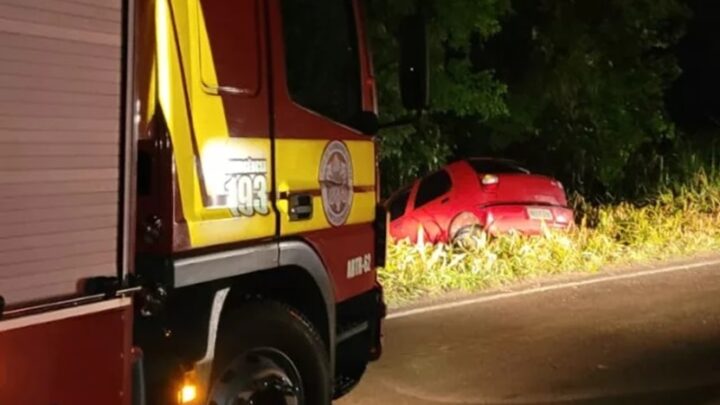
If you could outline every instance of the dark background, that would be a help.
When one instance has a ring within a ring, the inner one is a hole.
[[[470,156],[494,156],[517,159],[537,171],[559,177],[570,190],[593,200],[641,199],[660,189],[678,187],[699,173],[715,178],[717,141],[720,134],[720,2],[711,0],[587,0],[580,1],[518,0],[449,1],[435,0],[369,0],[368,9],[382,120],[389,121],[407,116],[398,102],[396,28],[401,17],[421,8],[429,20],[431,60],[431,106],[419,124],[382,131],[382,168],[385,194],[450,161]]]

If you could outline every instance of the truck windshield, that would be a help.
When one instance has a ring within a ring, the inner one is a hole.
[[[290,95],[294,101],[304,107],[335,121],[352,127],[362,108],[361,101],[360,65],[357,35],[352,4],[350,0],[282,0],[283,25],[286,60],[287,84]]]

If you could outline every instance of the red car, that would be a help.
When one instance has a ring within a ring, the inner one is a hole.
[[[555,179],[532,173],[513,161],[487,158],[474,158],[453,163],[399,191],[389,198],[386,204],[391,219],[390,235],[397,240],[408,239],[416,243],[420,231],[426,241],[435,243],[452,241],[480,229],[492,234],[506,233],[512,230],[529,235],[541,234],[543,221],[548,228],[567,229],[573,225],[573,212],[567,205],[566,193],[561,183]]]

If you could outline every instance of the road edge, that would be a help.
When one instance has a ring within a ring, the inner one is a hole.
[[[622,268],[610,269],[591,274],[581,272],[516,284],[500,289],[472,294],[447,294],[431,299],[389,309],[387,320],[399,319],[461,307],[523,296],[610,282],[618,280],[646,277],[681,271],[687,271],[698,270],[720,265],[720,254],[708,254],[680,260],[659,262]]]

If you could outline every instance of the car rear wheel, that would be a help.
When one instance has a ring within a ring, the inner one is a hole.
[[[208,403],[214,405],[325,405],[330,404],[332,382],[327,352],[324,343],[312,325],[296,311],[277,302],[265,301],[245,304],[226,315],[217,345],[216,358],[213,371],[213,380]]]
[[[479,240],[482,240],[488,236],[482,226],[478,225],[469,225],[463,227],[456,231],[452,238],[451,242],[455,244],[459,244],[463,246],[472,246],[478,243]]]

